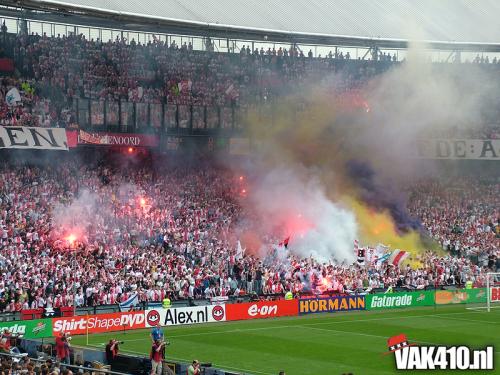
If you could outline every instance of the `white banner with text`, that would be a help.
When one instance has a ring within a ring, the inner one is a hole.
[[[145,317],[146,327],[179,325],[198,324],[205,323],[226,321],[226,311],[224,305],[208,305],[204,306],[171,308],[165,309],[164,308],[150,309],[145,311]]]
[[[418,140],[416,144],[416,155],[418,158],[441,159],[454,159],[487,160],[500,160],[500,139],[478,140],[480,139],[428,139],[426,140]]]
[[[61,128],[20,127],[13,126],[5,127],[0,126],[0,148],[31,149],[58,150],[68,150],[66,130]]]

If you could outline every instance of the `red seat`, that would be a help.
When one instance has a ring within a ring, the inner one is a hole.
[[[36,309],[29,309],[21,310],[21,319],[23,320],[27,320],[38,319],[42,318],[43,312],[44,314],[44,310],[43,308],[40,308]]]
[[[74,315],[74,308],[72,307],[62,307],[60,308],[61,316],[65,317],[69,317]]]

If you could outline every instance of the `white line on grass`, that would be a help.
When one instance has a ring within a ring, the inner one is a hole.
[[[348,331],[336,330],[331,329],[314,327],[310,327],[306,325],[301,325],[303,326],[297,326],[295,327],[302,328],[316,330],[328,332],[331,332],[339,334],[349,334],[365,336],[371,337],[382,338],[386,340],[389,338],[386,336],[377,335],[365,333]],[[410,341],[418,343],[435,345],[439,345],[438,344],[424,341],[410,340]]]
[[[495,324],[499,324],[500,322],[497,321],[483,320],[468,319],[451,317],[446,317],[436,316],[439,318],[443,318],[451,320],[462,321],[467,322],[480,323]]]
[[[475,307],[466,307],[467,310],[479,310],[480,312],[484,312],[480,310],[486,310],[489,308],[486,306],[479,306]],[[500,309],[500,306],[490,306],[491,311],[492,310],[496,309]]]
[[[171,339],[181,337],[203,336],[208,335],[222,334],[233,333],[257,331],[263,331],[276,329],[289,328],[297,326],[312,326],[319,325],[342,324],[365,322],[400,319],[420,318],[434,316],[440,317],[455,314],[468,314],[471,312],[452,312],[450,313],[417,315],[411,316],[401,316],[367,319],[363,319],[339,321],[333,321],[310,323],[299,325],[285,325],[265,327],[236,329],[219,331],[199,332],[177,335],[167,335]],[[127,341],[150,341],[150,337],[126,340]]]

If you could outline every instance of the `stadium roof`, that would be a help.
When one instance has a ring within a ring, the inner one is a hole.
[[[94,14],[133,22],[134,19],[155,23],[159,25],[169,23],[178,27],[210,28],[210,30],[232,32],[268,33],[270,40],[276,34],[300,38],[306,35],[313,37],[341,37],[380,40],[405,41],[415,39],[448,43],[500,44],[500,1],[494,0],[294,0],[36,0],[3,2],[30,8],[37,7],[68,12],[80,11],[85,15]]]

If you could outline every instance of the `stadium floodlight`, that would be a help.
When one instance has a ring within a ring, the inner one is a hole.
[[[494,272],[496,273],[488,273],[486,282],[487,298],[487,311],[490,312],[492,308],[496,308],[500,307],[500,306],[496,306],[492,307],[492,304],[499,303],[500,301],[500,273]]]

